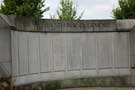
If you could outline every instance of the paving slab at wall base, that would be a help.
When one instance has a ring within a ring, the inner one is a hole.
[[[22,86],[16,86],[16,89],[14,90],[33,90],[30,88],[38,88],[36,87],[44,88],[40,90],[44,90],[45,87],[46,88],[57,88],[61,90],[72,90],[71,88],[73,88],[73,90],[131,90],[135,90],[135,88],[131,89],[133,88],[129,88],[133,86],[134,85],[131,85],[130,81],[130,77],[125,76],[121,77],[123,76],[119,77],[98,77],[88,78],[72,79],[63,80],[53,81],[43,82],[39,82],[31,84],[23,85],[24,86],[20,85]],[[74,89],[76,88],[83,88],[85,89]],[[99,87],[99,88],[94,89],[93,87]],[[102,89],[101,87],[107,87]],[[86,88],[87,87],[92,87],[90,88]],[[121,89],[116,88],[118,87]],[[114,88],[111,87],[116,87]],[[126,87],[124,88],[121,87]],[[50,89],[52,90],[54,89]]]
[[[97,87],[93,88],[95,87],[91,88],[92,87],[88,88],[74,88],[62,89],[59,90],[135,90],[135,88],[124,88],[126,87],[119,88],[113,87],[109,88],[103,87]]]

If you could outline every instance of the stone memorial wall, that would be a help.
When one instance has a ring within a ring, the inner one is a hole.
[[[9,43],[4,42],[2,45],[9,45],[2,49],[4,51],[8,48],[11,61],[10,65],[12,66],[11,71],[14,82],[15,80],[15,85],[20,85],[27,84],[35,82],[43,81],[58,80],[71,79],[91,77],[126,76],[131,76],[131,69],[134,73],[133,65],[134,55],[132,49],[134,47],[134,43],[130,43],[134,41],[134,35],[131,31],[135,24],[135,20],[90,20],[70,21],[48,20],[40,20],[37,24],[30,19],[24,18],[12,19],[6,17],[4,18],[7,22],[11,22],[5,27],[9,27],[8,33],[2,30],[0,29],[1,34],[0,42],[2,43],[4,39]],[[3,55],[5,59],[8,57],[1,54],[0,59]],[[6,29],[2,26],[3,30]],[[7,34],[4,36],[4,32]],[[1,51],[1,44],[0,45],[0,49]]]

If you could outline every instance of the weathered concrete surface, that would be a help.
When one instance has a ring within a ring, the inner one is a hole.
[[[15,27],[15,23],[16,19],[15,21],[16,17],[15,15],[4,15],[0,14],[0,17],[2,20],[0,20],[1,22],[3,20],[5,22],[7,27]]]
[[[43,32],[60,32],[58,33],[67,32],[115,32],[130,31],[133,27],[135,25],[135,21],[134,19],[120,20],[80,20],[68,21],[52,20],[39,20],[35,22],[30,18],[28,17],[17,17],[15,26],[17,30],[25,31],[40,32],[38,31]]]
[[[133,83],[130,83],[135,85],[135,28],[134,26],[131,30],[130,35],[130,55],[131,59],[130,57],[131,65],[131,69],[132,67],[131,72],[131,79],[132,77],[131,82]]]
[[[31,18],[27,17],[16,17],[19,19],[16,19],[16,26],[17,30],[28,31],[34,31],[49,32],[86,32],[101,31],[117,31],[116,27],[117,25],[116,20],[80,20],[68,21],[52,20],[41,20],[34,22]]]
[[[126,87],[128,88],[124,87],[119,88],[115,87],[108,88],[104,87],[92,87],[88,88],[75,88],[63,89],[59,89],[62,90],[135,90],[135,88],[129,87],[131,88]]]
[[[7,27],[9,26],[7,22],[1,17],[0,18],[0,77],[9,77],[11,74],[11,57],[10,53],[11,55],[11,49],[10,51],[11,47],[10,49],[11,45],[11,42],[10,37],[11,39],[10,34],[10,29]]]
[[[25,17],[12,15],[5,16],[7,15],[1,15],[0,13],[0,18],[4,20],[5,23],[6,21],[6,24],[10,27],[14,27],[15,30],[27,31],[40,32],[110,32],[115,31],[113,32],[122,31],[130,31],[133,27],[135,24],[135,20],[133,19],[117,20],[82,20],[66,21],[55,20],[47,19],[42,19],[34,21],[35,20],[29,17]],[[12,29],[14,28],[10,28]]]
[[[131,30],[135,25],[135,20],[133,19],[127,19],[123,20],[118,20],[116,21],[117,25],[117,29],[120,30]]]

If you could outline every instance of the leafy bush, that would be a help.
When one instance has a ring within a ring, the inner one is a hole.
[[[26,16],[30,16],[35,18],[39,18],[42,17],[42,14],[50,9],[48,8],[50,7],[48,7],[44,9],[42,8],[45,6],[44,3],[46,1],[42,0],[4,0],[3,2],[5,3],[1,5],[0,13],[7,15],[11,15]]]

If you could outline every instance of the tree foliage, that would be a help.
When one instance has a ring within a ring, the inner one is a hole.
[[[71,0],[61,0],[60,5],[60,6],[57,11],[58,17],[60,20],[72,20],[81,19],[81,18],[83,14],[82,12],[80,16],[77,16],[77,10],[75,6],[74,5],[73,1]]]
[[[113,12],[114,18],[119,19],[135,19],[135,0],[119,0],[119,7],[118,7],[114,9],[113,8]]]
[[[4,4],[1,5],[0,13],[7,15],[11,15],[26,16],[30,16],[38,18],[43,16],[42,15],[42,14],[50,9],[48,8],[50,7],[48,7],[44,9],[42,9],[45,5],[44,4],[44,0],[4,0]]]

